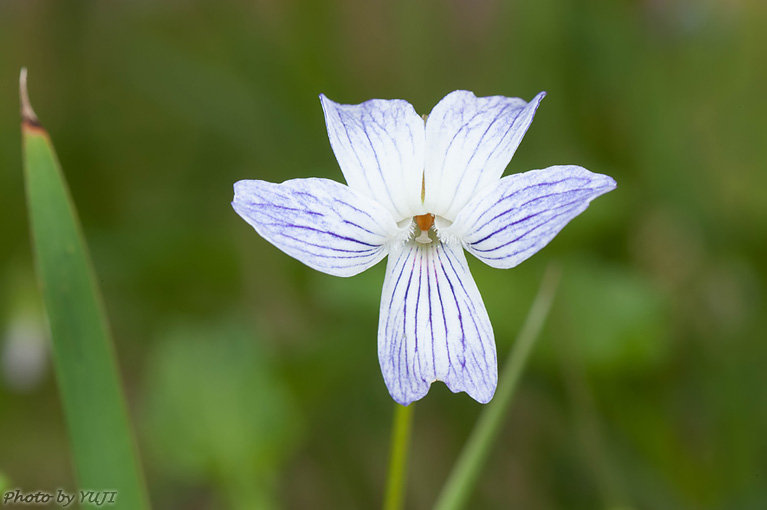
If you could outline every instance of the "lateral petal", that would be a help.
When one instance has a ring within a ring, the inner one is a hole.
[[[318,271],[337,276],[353,276],[376,264],[387,254],[389,241],[406,233],[399,229],[390,214],[383,206],[342,184],[328,179],[311,178],[291,180],[278,184],[257,180],[242,180],[234,184],[235,195],[232,205],[236,212],[252,226],[265,239],[284,252]]]
[[[500,178],[532,121],[536,110],[546,92],[541,92],[529,103],[519,98],[510,98],[501,96],[479,97],[468,91],[455,91],[445,96],[434,108],[426,121],[425,207],[428,211],[453,221],[458,213],[478,191]]]
[[[338,104],[320,94],[331,146],[349,187],[377,201],[389,210],[396,221],[422,213],[421,192],[423,175],[425,134],[424,121],[415,111],[412,105],[403,100],[370,100],[357,105]]]
[[[567,223],[587,208],[591,200],[614,189],[617,185],[610,176],[593,173],[579,166],[556,166],[541,170],[536,170],[508,176],[481,192],[467,204],[450,227],[439,233],[447,238],[457,238],[462,240],[466,249],[482,261],[495,268],[511,268],[525,260],[548,244]]]
[[[401,404],[406,405],[426,395],[432,382],[439,380],[444,381],[452,392],[465,392],[480,403],[488,403],[493,396],[497,383],[497,361],[493,330],[479,292],[469,270],[462,248],[438,242],[426,245],[411,241],[390,251],[382,294],[378,336],[379,360],[385,382],[394,400]]]

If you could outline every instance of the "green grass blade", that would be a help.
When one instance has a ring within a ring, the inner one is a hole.
[[[553,264],[548,267],[537,295],[514,345],[504,365],[495,396],[483,411],[443,488],[434,507],[437,510],[457,510],[464,507],[482,471],[514,395],[516,388],[533,346],[544,324],[554,298],[562,270]]]
[[[113,347],[91,264],[74,206],[48,134],[40,125],[28,102],[26,90],[26,72],[22,69],[21,84],[24,169],[32,241],[38,276],[50,325],[55,369],[67,424],[79,490],[118,491],[113,508],[132,510],[148,509],[148,503],[119,379]]]

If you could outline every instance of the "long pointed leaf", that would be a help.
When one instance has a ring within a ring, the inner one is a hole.
[[[42,127],[28,102],[26,90],[26,70],[22,70],[21,81],[23,154],[29,216],[37,273],[50,323],[55,368],[66,419],[79,489],[94,491],[117,491],[113,508],[140,510],[149,508],[119,379],[113,347],[91,264],[74,206],[48,134]]]

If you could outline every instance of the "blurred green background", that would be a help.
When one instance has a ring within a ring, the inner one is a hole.
[[[454,88],[530,99],[542,89],[549,93],[507,172],[571,163],[615,177],[619,189],[597,200],[543,251],[514,270],[500,271],[469,261],[495,327],[500,360],[509,351],[549,261],[558,259],[565,269],[560,292],[485,474],[474,495],[472,509],[767,509],[767,314],[765,308],[767,253],[767,4],[762,0],[538,0],[315,1],[303,0],[112,2],[0,0],[0,485],[31,490],[75,489],[61,407],[47,353],[47,333],[32,269],[22,177],[17,89],[19,68],[27,66],[32,103],[56,145],[89,243],[108,311],[154,509],[376,508],[384,495],[392,406],[377,365],[376,327],[384,263],[352,279],[338,279],[309,270],[262,240],[231,210],[232,184],[243,177],[274,181],[313,176],[343,180],[327,139],[318,93],[347,104],[377,97],[407,99],[423,114]],[[407,508],[430,508],[482,407],[464,394],[454,395],[438,383],[416,408]]]

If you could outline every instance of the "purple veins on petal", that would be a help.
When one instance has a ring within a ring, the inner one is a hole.
[[[427,245],[410,242],[393,253],[388,266],[383,290],[379,334],[379,359],[387,386],[395,401],[405,404],[421,398],[426,394],[432,382],[440,379],[454,392],[467,392],[472,398],[485,403],[492,397],[497,379],[497,370],[493,334],[486,311],[470,274],[461,248],[449,246],[439,242]]]
[[[465,248],[478,258],[492,267],[503,268],[514,267],[544,247],[571,220],[587,208],[591,200],[613,189],[616,183],[607,176],[596,174],[575,166],[561,166],[512,175],[501,179],[478,195],[461,211],[450,229],[459,232]]]
[[[401,100],[372,100],[356,105],[337,104],[324,96],[320,96],[324,112],[331,146],[348,185],[359,192],[379,202],[398,221],[413,214],[419,204],[417,187],[423,170],[424,136],[423,122],[409,103]]]
[[[498,179],[509,162],[531,122],[538,105],[544,94],[539,94],[529,104],[522,99],[497,96],[489,97],[477,97],[468,91],[456,91],[447,96],[435,106],[426,122],[426,162],[425,169],[427,182],[438,183],[432,193],[428,189],[425,204],[430,211],[452,220],[471,199],[474,194]]]
[[[325,179],[297,179],[276,184],[261,181],[239,181],[235,186],[234,208],[261,236],[281,250],[314,269],[337,276],[352,276],[374,265],[386,255],[388,241],[398,234],[399,229],[390,214],[376,202],[339,183]]]
[[[572,210],[567,209],[552,216],[545,216],[548,214],[571,206],[580,207],[584,204],[582,200],[574,200],[569,202],[546,209],[536,211],[522,218],[507,224],[498,221],[494,222],[495,226],[503,225],[476,241],[472,241],[475,250],[480,251],[489,251],[478,249],[477,246],[483,243],[491,238],[508,230],[516,226],[535,219],[543,217],[543,222],[534,224],[525,232],[521,234],[516,238],[504,244],[490,249],[496,249],[521,239],[534,230],[557,218],[557,217]],[[521,212],[518,210],[509,210],[508,213]],[[505,213],[497,217],[505,216]]]

